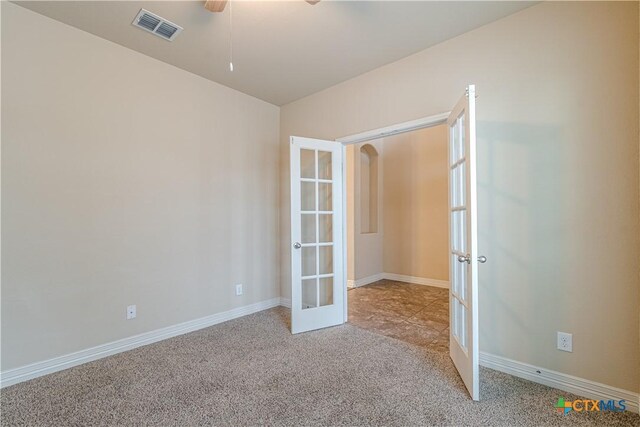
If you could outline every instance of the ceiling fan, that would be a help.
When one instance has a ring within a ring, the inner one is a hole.
[[[206,0],[205,3],[205,8],[211,12],[221,12],[224,10],[228,0]],[[320,1],[321,0],[306,0],[306,2],[312,5],[314,5]]]

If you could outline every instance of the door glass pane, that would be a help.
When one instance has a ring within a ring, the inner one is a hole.
[[[315,178],[315,150],[301,149],[300,152],[300,174],[301,178]]]
[[[458,159],[462,159],[465,155],[465,140],[466,136],[465,134],[464,111],[458,119],[459,136],[458,134]]]
[[[449,143],[450,143],[449,149],[450,157],[450,164],[455,163],[458,158],[457,148],[458,146],[457,141],[458,135],[457,126],[457,122],[452,125],[449,130],[450,134],[450,139]]]
[[[464,178],[464,164],[460,164],[456,169],[456,181],[454,185],[456,186],[456,206],[464,206],[466,202],[464,195],[464,187],[465,183]]]
[[[301,182],[301,211],[316,211],[316,186],[315,182]]]
[[[316,243],[316,214],[301,214],[301,243]]]
[[[454,263],[455,277],[456,281],[453,287],[453,289],[463,301],[465,298],[466,287],[467,273],[467,269],[469,268],[469,264],[465,262],[459,262],[457,259],[455,265]]]
[[[459,337],[459,324],[458,305],[458,301],[453,297],[452,296],[451,303],[451,311],[452,309],[451,317],[453,322],[452,329],[451,331],[454,337]]]
[[[461,347],[466,350],[468,343],[467,342],[468,338],[466,322],[467,322],[467,308],[462,304],[455,297],[452,299],[453,303],[453,327],[454,325],[453,333]]]
[[[459,231],[460,223],[460,211],[453,211],[451,214],[452,241],[453,250],[455,251],[462,252],[460,241],[460,235]]]
[[[468,251],[466,239],[467,240],[466,230],[467,226],[466,219],[466,211],[465,210],[457,212],[459,216],[458,239],[459,237],[459,250],[466,255]]]
[[[323,278],[319,280],[319,306],[333,305],[333,277]]]
[[[458,262],[456,254],[451,254],[451,279],[450,277],[451,283],[451,289],[452,291],[457,293],[458,291],[457,287],[458,279],[458,274],[459,270],[457,266]]]
[[[460,343],[462,348],[466,350],[467,346],[467,319],[466,321],[467,310],[465,306],[459,303],[460,311],[460,316],[459,320],[460,326]]]
[[[333,214],[319,214],[319,242],[324,243],[333,242]]]
[[[453,207],[460,207],[460,190],[458,185],[459,181],[458,174],[459,176],[459,167],[455,167],[451,172],[452,176],[451,183],[452,198],[451,202]]]
[[[463,198],[461,173],[462,175],[461,169],[462,165],[460,165],[456,167],[456,182],[455,184],[457,189],[456,192],[456,206],[462,206],[464,203]]]
[[[466,205],[466,196],[465,191],[466,185],[466,181],[465,164],[463,163],[458,166],[459,171],[458,176],[458,183],[457,185],[459,190],[458,195],[459,198],[458,203],[459,206]]]
[[[469,267],[469,263],[464,262],[466,263],[460,263],[460,271],[458,277],[458,292],[461,298],[461,301],[464,300],[465,287],[465,283],[468,269]]]
[[[457,205],[457,190],[456,181],[457,183],[456,176],[456,170],[455,168],[451,170],[450,171],[450,184],[449,188],[451,199],[451,203],[452,207],[456,207]]]
[[[332,183],[318,183],[319,203],[319,211],[332,211]]]
[[[457,291],[462,301],[466,301],[467,271],[468,273],[469,264],[465,262],[466,263],[459,263],[459,271],[457,277],[458,282],[457,283]]]
[[[317,279],[312,279],[302,280],[301,296],[302,295],[301,301],[302,299],[302,309],[314,308],[318,306],[317,299]]]
[[[466,236],[466,213],[465,209],[460,211],[454,211],[452,214],[453,242],[453,249],[461,253],[465,254],[467,253]]]
[[[332,153],[324,151],[318,151],[318,179],[332,179]]]
[[[453,171],[452,187],[454,191],[453,196],[453,202],[455,207],[464,206],[466,202],[465,197],[466,176],[465,171],[465,164],[463,163],[457,166]]]
[[[457,217],[455,212],[451,212],[451,241],[452,249],[455,251],[459,251],[458,238]]]
[[[333,273],[333,246],[318,246],[319,256],[319,274],[329,274]]]
[[[301,247],[302,254],[301,252],[302,264],[302,276],[311,276],[316,275],[316,246],[310,247]]]

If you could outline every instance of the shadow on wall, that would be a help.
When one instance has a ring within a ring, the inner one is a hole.
[[[481,350],[501,354],[513,347],[512,336],[523,337],[518,344],[520,353],[535,353],[541,350],[534,346],[541,340],[524,338],[549,333],[544,329],[531,324],[531,320],[545,316],[555,316],[549,324],[563,324],[562,312],[549,310],[550,303],[562,297],[561,284],[567,281],[566,246],[566,226],[570,220],[566,207],[568,191],[563,161],[566,155],[559,127],[555,126],[492,122],[477,122],[478,156],[478,205],[479,253],[487,256],[488,262],[479,268],[480,340]]]

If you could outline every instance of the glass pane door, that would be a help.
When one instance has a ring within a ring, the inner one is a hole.
[[[449,192],[450,248],[450,355],[473,400],[479,400],[479,358],[478,335],[478,273],[477,219],[476,158],[475,121],[475,87],[471,84],[464,95],[452,111],[447,121],[449,128]]]
[[[292,194],[292,328],[295,332],[323,327],[343,322],[342,269],[342,148],[340,143],[293,137],[292,142],[291,164]]]
[[[333,304],[334,285],[333,274],[334,270],[333,259],[333,221],[332,202],[333,192],[332,169],[332,153],[328,151],[305,149],[300,149],[300,155],[301,175],[300,179],[301,197],[300,217],[302,237],[301,247],[302,257],[302,289],[301,310],[310,309]]]

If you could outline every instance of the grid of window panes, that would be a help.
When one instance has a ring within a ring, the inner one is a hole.
[[[333,240],[333,222],[334,218],[333,205],[332,153],[328,151],[305,149],[300,149],[300,155],[301,245],[302,271],[302,309],[309,309],[333,304],[334,281]]]
[[[468,310],[466,306],[469,262],[459,262],[458,257],[468,255],[467,227],[466,184],[465,130],[464,111],[452,125],[450,131],[449,151],[450,157],[450,195],[451,205],[450,220],[452,244],[451,258],[452,314],[453,323],[451,332],[465,351],[468,343],[467,318]]]

